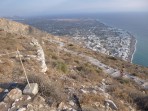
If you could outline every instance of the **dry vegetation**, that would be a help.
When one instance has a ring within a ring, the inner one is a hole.
[[[124,71],[132,74],[133,75],[137,76],[141,78],[146,79],[148,78],[148,68],[146,67],[141,66],[134,64],[132,64],[129,62],[124,61],[119,58],[111,57],[108,56],[104,54],[98,53],[100,52],[95,52],[89,49],[83,48],[82,46],[76,45],[70,43],[70,44],[67,45],[66,48],[73,50],[77,52],[83,53],[93,57],[99,60],[103,63],[107,65],[120,70],[124,67]]]
[[[23,62],[29,77],[29,82],[36,82],[39,84],[40,94],[46,98],[48,104],[55,103],[59,103],[62,101],[67,101],[67,92],[66,92],[68,88],[74,88],[76,92],[75,93],[79,95],[81,104],[84,106],[88,106],[90,109],[97,107],[91,103],[98,102],[104,104],[105,97],[101,95],[97,94],[83,94],[78,91],[82,85],[87,86],[93,86],[97,85],[101,83],[102,79],[106,79],[111,87],[107,91],[112,97],[111,99],[117,104],[118,108],[124,110],[122,111],[127,111],[127,103],[133,106],[137,105],[137,108],[142,109],[148,109],[148,98],[147,96],[148,92],[143,90],[131,81],[119,78],[114,79],[108,76],[99,68],[87,62],[84,58],[77,56],[71,54],[58,49],[58,45],[50,42],[46,39],[53,38],[54,37],[47,35],[49,36],[45,38],[39,40],[43,47],[45,54],[46,62],[48,70],[45,74],[39,73],[39,65],[33,58],[29,59],[23,58]],[[147,73],[148,75],[148,68],[132,64],[128,62],[123,61],[117,58],[109,57],[105,55],[95,52],[73,43],[69,43],[65,42],[67,44],[65,48],[81,53],[91,56],[110,66],[114,68],[120,69],[124,66],[126,71],[136,76],[146,79],[148,78]],[[36,55],[36,52],[34,48],[30,47],[30,43],[31,39],[28,37],[22,36],[18,34],[9,33],[4,31],[0,31],[0,53],[5,53],[15,51],[18,47],[21,52],[21,54],[26,55],[32,55],[32,54]],[[0,82],[24,82],[25,78],[23,72],[19,59],[13,54],[9,56],[1,57],[0,66]],[[30,29],[29,32],[32,36],[36,32]],[[121,100],[125,102],[125,104],[121,102]],[[40,35],[43,34],[39,31]],[[44,36],[46,35],[44,32]]]

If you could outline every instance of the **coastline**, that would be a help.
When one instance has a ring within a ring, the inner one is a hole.
[[[133,61],[134,55],[137,49],[136,45],[137,47],[137,42],[138,42],[136,38],[135,39],[135,43],[134,47],[135,47],[133,54],[132,53],[131,63],[133,63]]]

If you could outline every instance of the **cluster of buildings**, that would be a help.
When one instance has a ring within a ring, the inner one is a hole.
[[[106,28],[106,30],[103,30],[103,35],[101,36],[102,35],[97,35],[91,32],[94,32],[90,30],[88,31],[90,31],[89,35],[85,36],[79,35],[78,34],[73,38],[78,39],[83,39],[86,46],[88,48],[92,49],[92,50],[100,52],[111,56],[120,58],[127,61],[131,59],[130,56],[131,58],[131,47],[132,43],[131,42],[133,38],[132,37],[129,33],[125,31],[120,29],[110,28]],[[116,35],[112,33],[109,34],[108,32],[112,32],[117,33]]]

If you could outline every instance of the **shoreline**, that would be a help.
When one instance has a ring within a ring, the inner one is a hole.
[[[134,47],[135,47],[133,54],[132,53],[131,63],[133,63],[134,56],[136,52],[137,48],[137,42],[138,42],[136,38],[135,39],[135,43]]]

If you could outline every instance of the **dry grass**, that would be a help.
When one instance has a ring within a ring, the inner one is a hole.
[[[63,101],[66,101],[67,100],[67,96],[64,92],[64,88],[60,82],[61,81],[53,81],[50,79],[46,79],[49,77],[44,76],[37,74],[39,75],[30,75],[29,78],[29,82],[32,83],[32,82],[34,83],[38,83],[39,87],[39,91],[44,98],[45,96],[46,101],[50,104],[56,103],[58,104]]]
[[[130,72],[128,73],[133,74],[139,77],[144,79],[148,79],[148,74],[147,76],[148,70],[148,68],[146,67],[136,65],[132,64],[129,62],[124,61],[118,58],[108,56],[104,54],[98,53],[100,52],[95,52],[89,49],[84,48],[81,46],[76,45],[72,44],[72,45],[70,44],[65,47],[75,51],[80,52],[93,57],[99,60],[103,63],[112,67],[120,70],[124,67],[125,72]]]
[[[107,77],[105,76],[107,75],[103,74],[102,70],[88,63],[82,58],[80,58],[77,56],[72,55],[68,53],[62,52],[61,52],[59,56],[56,55],[58,54],[53,51],[54,54],[55,55],[50,58],[50,61],[57,61],[62,60],[66,65],[67,63],[67,68],[74,71],[72,74],[71,71],[69,71],[67,77],[71,78],[72,80],[77,81],[77,86],[81,86],[79,82],[83,81],[84,84],[88,82],[93,84],[94,83],[101,82],[102,79]],[[116,84],[114,88],[113,86],[112,89],[109,89],[108,92],[113,96],[114,100],[118,106],[118,107],[124,111],[128,110],[127,106],[120,102],[120,100],[122,100],[134,106],[136,104],[134,104],[135,102],[133,98],[131,97],[132,91],[142,94],[142,92],[140,92],[138,87],[131,81],[124,79],[120,79],[114,80],[111,78],[109,79],[113,81],[112,82],[111,84]],[[106,64],[112,66],[110,67],[116,68],[120,70],[122,67],[124,63],[125,67],[125,70],[130,72],[134,74],[139,76],[140,75],[136,72],[142,70],[146,71],[146,69],[141,67],[139,68],[135,68],[138,67],[127,62],[121,61],[120,59],[106,56],[102,54],[91,51],[78,46],[76,46],[73,44],[69,44],[67,45],[68,49],[73,50],[78,52],[82,52],[86,54],[94,57]],[[82,104],[86,105],[90,105],[92,103],[100,101],[103,105],[104,99],[102,96],[98,95],[94,95],[90,94],[86,95],[84,93],[80,99]],[[131,68],[133,69],[130,69]]]
[[[95,94],[83,94],[80,99],[81,104],[84,105],[89,105],[87,104],[91,105],[93,103],[98,102],[102,104],[104,104],[104,102],[105,98],[101,95]]]
[[[135,99],[134,100],[134,101],[137,105],[138,110],[139,109],[146,110],[144,111],[148,110],[148,96],[140,96]]]
[[[64,91],[64,87],[70,87],[78,89],[83,85],[91,84],[92,86],[100,83],[104,79],[111,81],[111,88],[107,90],[109,94],[111,94],[115,102],[121,110],[126,111],[125,106],[119,101],[122,100],[133,105],[136,103],[139,109],[147,109],[148,105],[147,104],[147,98],[146,94],[142,93],[140,88],[136,86],[133,82],[125,79],[114,79],[105,75],[100,68],[98,68],[89,63],[83,58],[70,54],[58,49],[58,45],[48,41],[44,41],[43,48],[45,53],[46,63],[48,67],[47,75],[40,74],[39,71],[40,67],[39,63],[35,60],[29,60],[23,59],[23,62],[29,76],[29,81],[38,83],[41,95],[44,96],[49,104],[54,103],[59,103],[67,100],[67,96]],[[148,68],[143,67],[131,64],[127,62],[121,60],[117,58],[109,57],[103,54],[98,53],[74,44],[72,43],[67,43],[66,48],[78,52],[83,53],[89,56],[91,56],[110,66],[114,68],[121,69],[124,65],[126,71],[134,75],[134,76],[138,76],[144,79],[147,79]],[[16,50],[16,47],[18,47],[24,55],[29,54],[36,54],[35,49],[29,46],[31,40],[16,34],[7,33],[2,31],[0,34],[0,49],[1,49],[0,53],[10,52]],[[1,60],[5,62],[0,65],[1,82],[4,78],[9,78],[15,81],[19,80],[20,77],[24,76],[22,68],[20,67],[20,63],[18,59],[14,57],[7,57]],[[95,102],[99,102],[104,105],[104,97],[100,95],[90,94],[80,94],[80,102],[84,105],[90,105]],[[63,75],[67,77],[67,80],[59,80]],[[30,28],[29,33],[35,33],[35,29],[33,32]],[[133,94],[134,91],[138,94]]]

